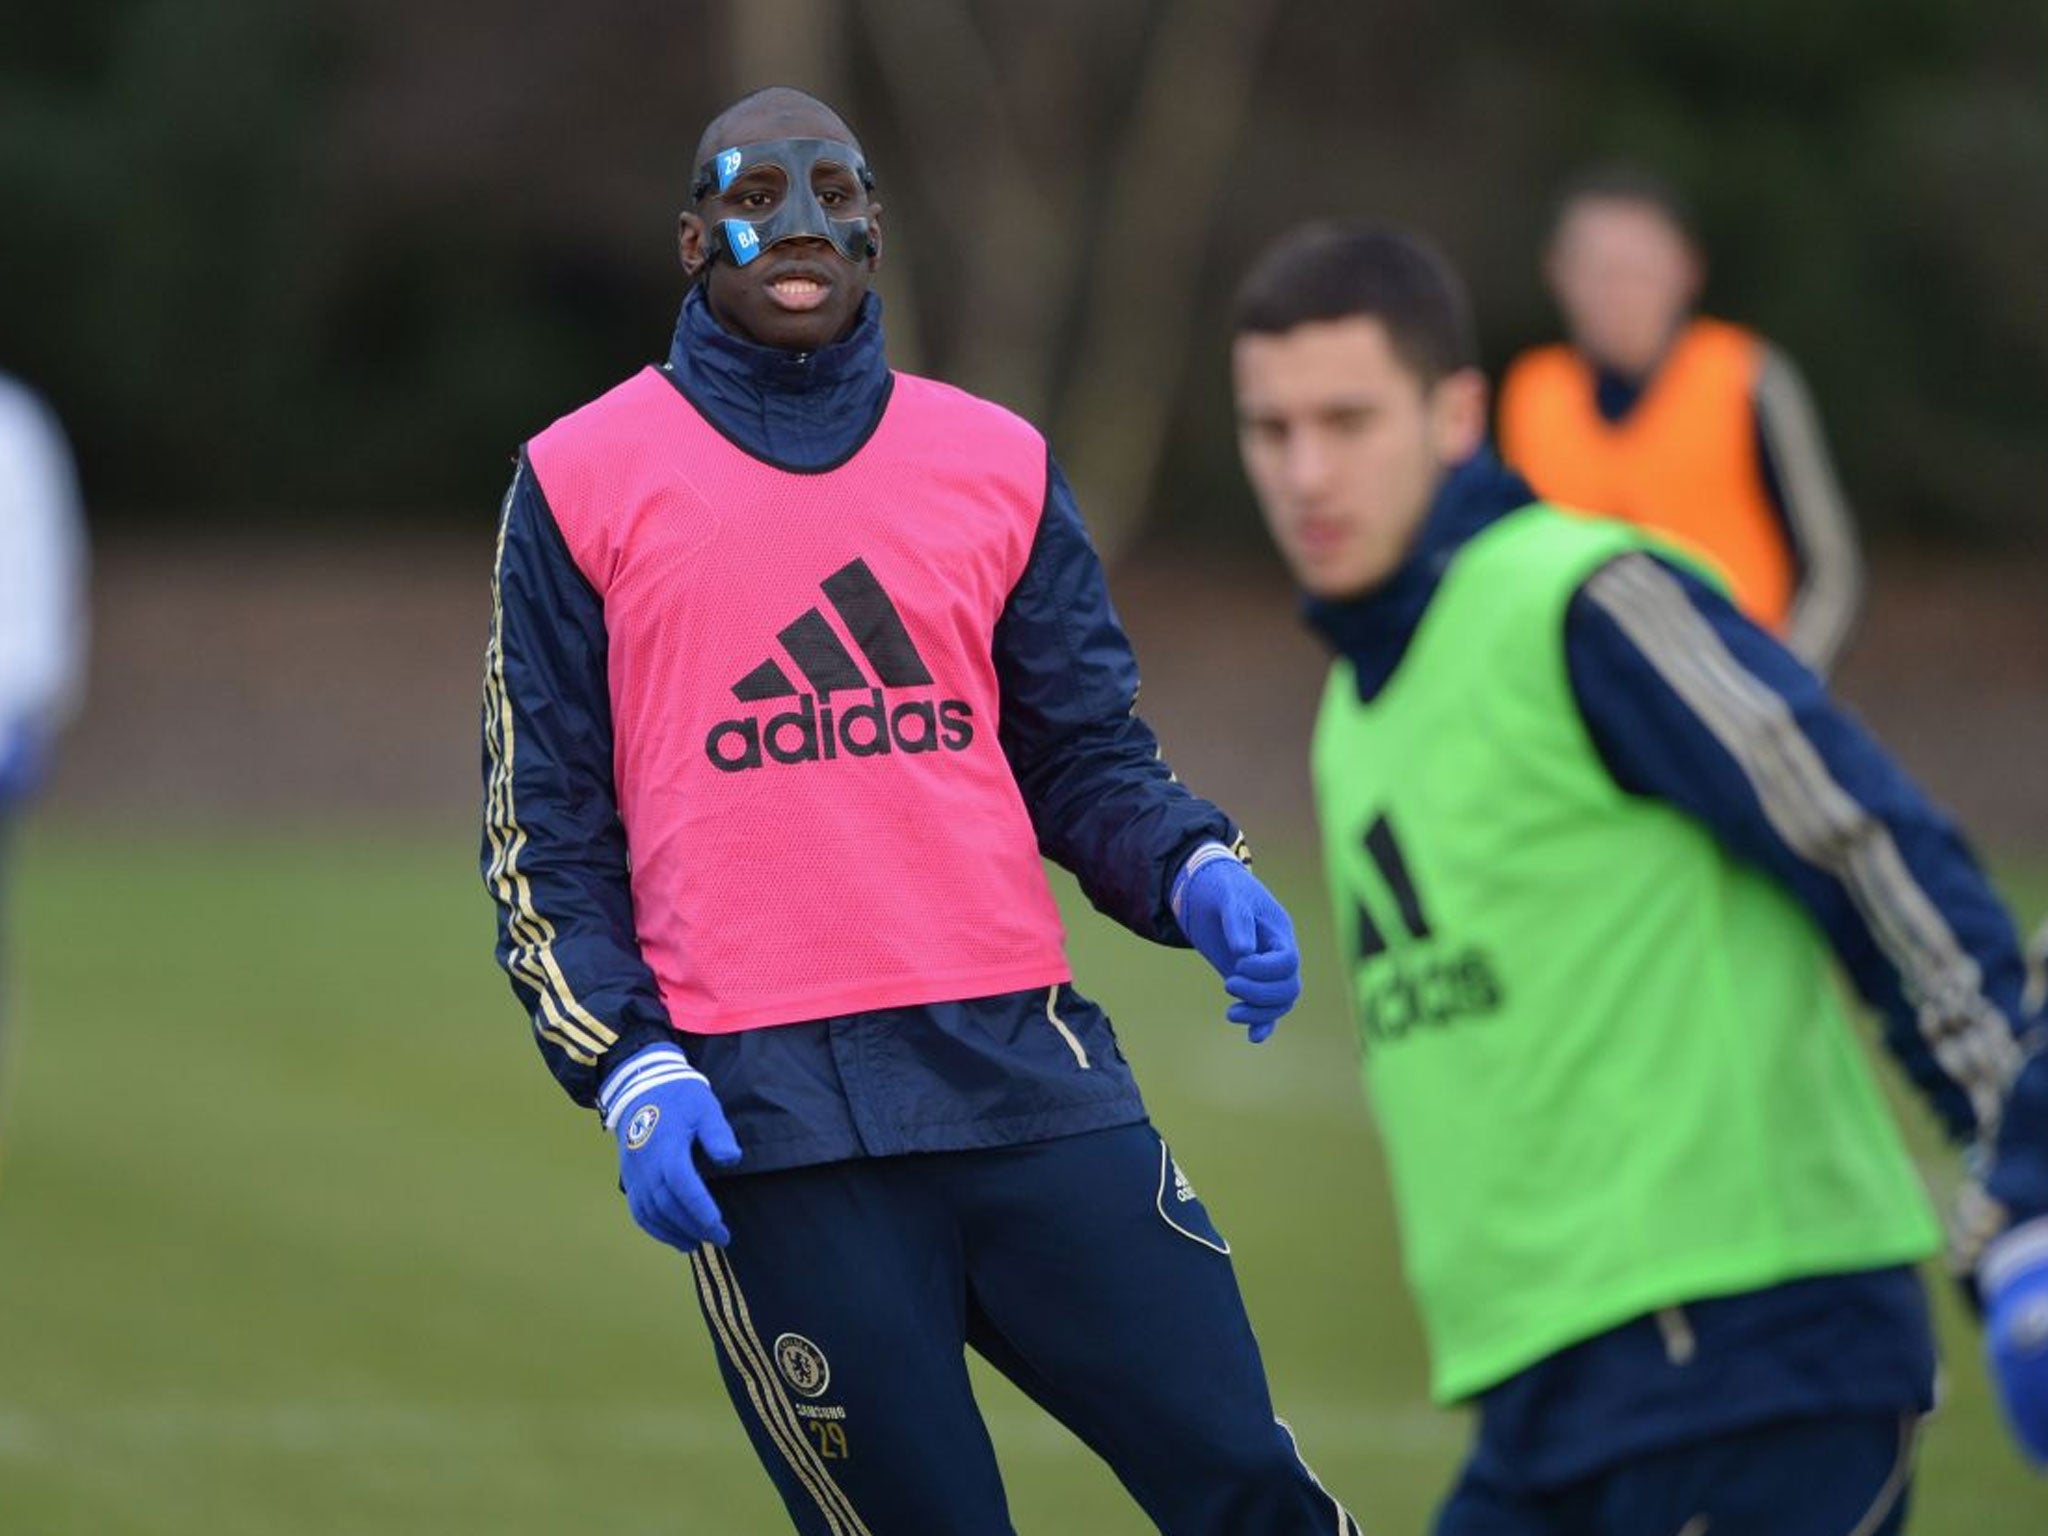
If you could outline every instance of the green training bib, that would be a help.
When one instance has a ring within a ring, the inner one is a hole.
[[[1633,530],[1532,505],[1485,530],[1454,559],[1394,679],[1372,704],[1360,703],[1349,663],[1331,669],[1312,757],[1326,858],[1373,1108],[1387,1148],[1409,1280],[1432,1348],[1432,1393],[1442,1402],[1466,1397],[1567,1346],[1663,1306],[1759,1288],[1794,1278],[1916,1261],[1936,1251],[1939,1228],[1842,1007],[1824,938],[1789,894],[1676,809],[1615,786],[1585,728],[1567,677],[1563,623],[1572,594],[1603,563],[1649,544]]]

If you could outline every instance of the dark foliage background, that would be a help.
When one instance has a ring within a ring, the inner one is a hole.
[[[487,517],[515,442],[661,349],[680,286],[669,233],[700,123],[738,89],[782,77],[842,101],[883,175],[891,237],[890,314],[900,360],[1005,397],[1047,425],[1116,544],[1164,508],[1175,536],[1227,541],[1250,532],[1229,435],[1220,312],[1237,272],[1270,231],[1328,212],[1410,222],[1435,233],[1472,276],[1491,361],[1552,330],[1535,257],[1554,183],[1583,159],[1624,154],[1666,170],[1692,192],[1713,257],[1711,306],[1771,333],[1809,372],[1858,509],[1876,534],[2006,545],[2036,536],[2048,441],[2048,8],[1999,0],[1666,0],[1463,0],[1042,0],[757,0],[752,4],[413,0],[29,0],[11,7],[0,65],[0,363],[48,391],[76,436],[97,516],[119,520]]]

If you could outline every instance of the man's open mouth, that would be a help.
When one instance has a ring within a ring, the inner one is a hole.
[[[824,302],[830,291],[830,284],[820,278],[806,273],[788,273],[771,278],[765,285],[767,294],[779,306],[789,311],[800,312],[814,309]]]

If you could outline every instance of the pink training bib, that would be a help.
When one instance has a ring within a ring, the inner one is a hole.
[[[1028,558],[1044,503],[1048,458],[1039,434],[1006,411],[939,383],[899,374],[874,435],[846,463],[818,473],[787,472],[753,458],[714,429],[660,371],[648,369],[538,435],[528,457],[574,561],[604,602],[615,748],[614,781],[630,851],[637,937],[677,1028],[723,1033],[854,1012],[1042,987],[1069,979],[1061,926],[1020,793],[997,739],[999,696],[991,653],[994,627]]]

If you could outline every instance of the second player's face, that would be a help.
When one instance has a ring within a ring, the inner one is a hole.
[[[1394,350],[1381,321],[1362,316],[1302,325],[1282,334],[1242,333],[1232,347],[1240,453],[1270,533],[1298,583],[1312,596],[1339,601],[1367,593],[1390,577],[1411,549],[1447,466],[1475,451],[1484,435],[1484,386],[1477,372],[1465,371],[1427,387]]]

